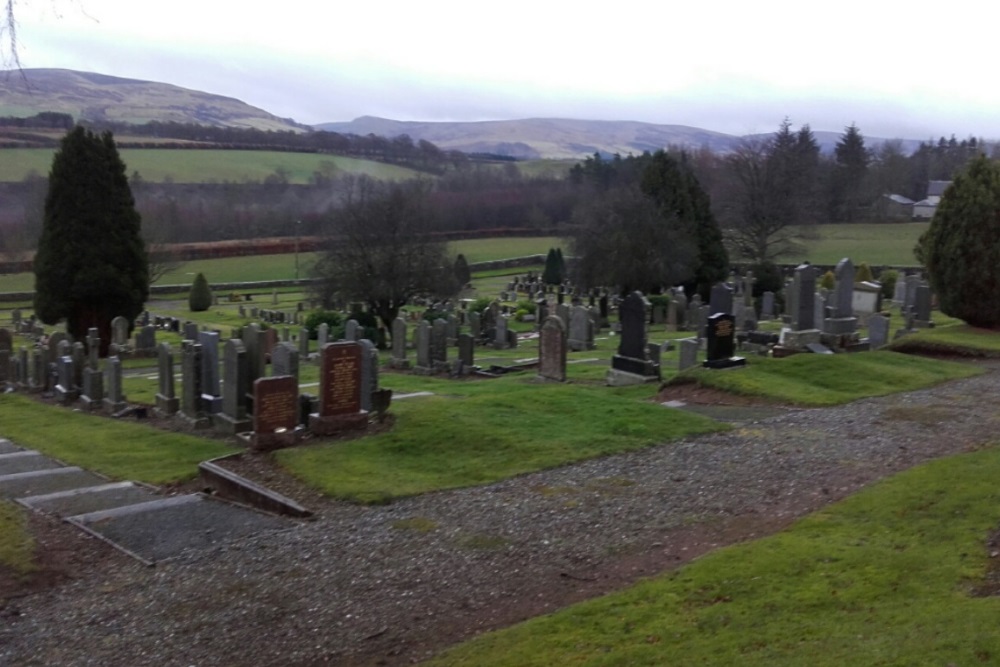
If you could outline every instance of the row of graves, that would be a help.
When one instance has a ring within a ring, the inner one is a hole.
[[[369,340],[322,341],[313,359],[320,365],[320,380],[317,395],[301,393],[299,379],[300,359],[309,354],[309,330],[301,329],[297,344],[290,340],[286,329],[280,341],[278,331],[255,323],[234,331],[231,338],[222,343],[219,332],[199,330],[195,323],[187,322],[175,329],[172,321],[161,326],[184,333],[177,359],[169,343],[155,344],[158,388],[154,410],[157,416],[182,420],[194,428],[207,428],[238,437],[254,449],[271,449],[292,445],[308,434],[329,435],[367,427],[370,416],[382,417],[388,409],[393,392],[379,387],[379,359],[375,345]],[[14,330],[0,326],[0,387],[47,394],[64,405],[120,417],[127,415],[147,417],[147,408],[129,405],[122,390],[122,360],[142,347],[112,342],[107,359],[99,359],[100,340],[97,328],[89,331],[85,341],[74,341],[63,331],[48,335],[34,322],[29,332],[19,319],[15,330],[31,343],[14,350]],[[129,332],[126,320],[117,317],[111,328],[116,342]],[[346,331],[356,335],[360,330],[355,321]],[[137,328],[137,340],[143,332],[149,324]],[[178,360],[180,392],[176,388]]]

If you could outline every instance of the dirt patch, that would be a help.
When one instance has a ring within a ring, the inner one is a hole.
[[[718,389],[703,386],[695,382],[688,382],[666,385],[662,387],[655,398],[655,402],[662,403],[672,401],[679,401],[687,404],[706,405],[749,406],[761,406],[780,407],[780,403],[762,398],[735,394]]]

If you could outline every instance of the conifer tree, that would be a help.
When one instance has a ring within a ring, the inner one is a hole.
[[[454,267],[455,278],[462,287],[467,286],[471,281],[471,272],[467,261],[463,254],[458,254],[455,260]]]
[[[121,315],[131,323],[143,309],[149,290],[148,258],[140,230],[141,221],[127,179],[125,166],[119,155],[111,133],[106,132],[99,136],[78,126],[64,137],[53,159],[44,210],[43,226],[34,263],[35,281],[35,314],[46,324],[53,325],[65,319],[67,332],[78,340],[84,340],[88,329],[96,326],[101,336],[101,354],[105,355],[111,339],[111,319]]]
[[[555,248],[550,248],[546,257],[542,278],[544,284],[549,285],[561,284],[562,280],[561,273],[559,267],[559,262]]]
[[[941,312],[977,327],[1000,328],[1000,301],[988,296],[1000,293],[1000,165],[980,154],[965,171],[957,175],[943,195],[928,229],[921,237],[914,252],[927,270],[931,286],[938,297]]]
[[[189,308],[191,312],[201,312],[206,311],[211,307],[212,299],[212,293],[208,282],[204,274],[199,272],[194,279],[189,295]]]

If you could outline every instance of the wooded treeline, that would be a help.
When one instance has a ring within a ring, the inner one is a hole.
[[[974,138],[927,141],[911,154],[904,152],[901,141],[888,141],[870,149],[859,127],[846,128],[832,155],[822,153],[808,124],[795,129],[786,119],[773,134],[743,140],[729,154],[671,149],[668,153],[683,160],[709,196],[712,212],[724,233],[733,261],[767,262],[796,251],[791,228],[812,224],[908,220],[885,195],[898,194],[917,200],[925,198],[930,180],[949,180],[974,156],[983,152],[996,158],[997,148]],[[332,169],[318,171],[307,185],[290,184],[279,172],[260,182],[200,184],[150,183],[134,172],[130,179],[146,238],[157,243],[178,243],[283,236],[319,236],[330,233],[331,220],[350,181]],[[651,155],[588,157],[562,176],[525,176],[516,163],[489,163],[455,160],[444,172],[432,177],[428,204],[436,231],[569,229],[581,202],[593,200],[592,185],[636,184]],[[450,156],[427,142],[414,142],[408,138],[349,138],[333,133],[274,133],[151,122],[146,128],[196,140],[227,141],[234,136],[259,136],[290,141],[318,141],[368,157],[396,152],[419,162],[421,156]],[[18,184],[0,184],[0,252],[10,259],[33,248],[39,232],[47,180],[34,174]]]

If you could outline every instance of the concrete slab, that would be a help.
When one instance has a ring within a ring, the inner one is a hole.
[[[118,482],[19,498],[19,503],[33,509],[53,514],[62,518],[151,501],[160,498],[153,489],[130,482]]]
[[[285,519],[214,499],[202,494],[189,494],[71,517],[67,520],[148,564],[178,555],[187,549],[206,548],[266,530],[284,529],[294,525],[289,519]]]
[[[63,465],[33,450],[26,450],[24,451],[0,454],[0,476],[31,471],[52,469],[64,466]]]
[[[5,454],[19,451],[23,451],[23,449],[7,439],[0,438],[0,454]]]
[[[105,484],[109,480],[96,474],[77,467],[63,467],[46,470],[42,470],[18,473],[0,476],[0,497],[12,499]]]

